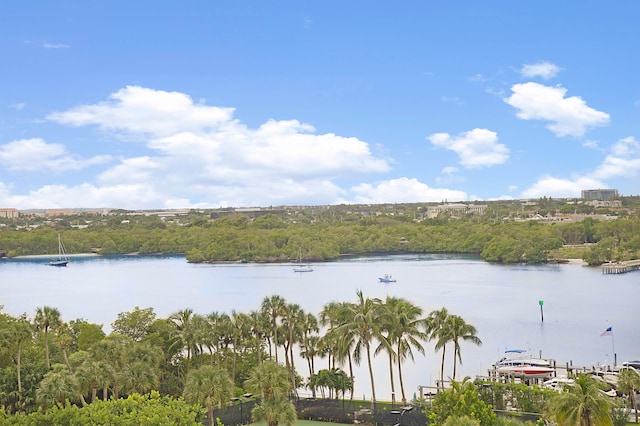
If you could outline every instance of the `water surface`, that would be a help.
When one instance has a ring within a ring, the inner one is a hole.
[[[189,307],[198,313],[257,310],[265,297],[278,294],[290,303],[297,303],[307,312],[318,314],[327,302],[356,301],[356,291],[360,289],[367,298],[403,297],[422,307],[425,313],[444,307],[476,326],[483,345],[478,347],[462,342],[463,363],[458,374],[471,376],[486,375],[488,368],[508,349],[525,349],[563,363],[571,362],[575,365],[613,364],[615,351],[618,362],[640,358],[640,271],[617,275],[603,275],[599,269],[575,265],[494,265],[469,257],[442,255],[396,255],[392,256],[352,258],[330,263],[313,264],[314,272],[294,273],[292,264],[231,264],[203,265],[189,264],[181,257],[74,257],[67,268],[49,267],[46,258],[25,258],[0,261],[0,302],[8,314],[18,315],[24,312],[32,316],[38,306],[49,305],[59,309],[65,321],[80,318],[103,325],[107,333],[118,313],[138,308],[152,307],[160,318]],[[411,397],[419,385],[433,385],[439,373],[440,356],[428,342],[424,356],[416,352],[415,363],[408,362],[404,369],[405,388]],[[380,355],[375,361],[376,391],[378,399],[390,399],[387,359]],[[356,395],[371,396],[367,369],[363,365],[356,374]],[[394,275],[398,282],[387,284],[378,283],[378,277],[386,273]],[[451,375],[452,351],[448,348],[446,374]],[[607,327],[613,327],[614,337],[599,337]],[[299,374],[307,377],[306,364],[298,362]],[[543,300],[544,319],[542,323],[539,301]],[[326,368],[324,360],[318,360],[316,368]]]

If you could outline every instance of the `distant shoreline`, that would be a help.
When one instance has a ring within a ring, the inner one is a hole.
[[[162,256],[180,256],[186,259],[186,255],[183,253],[165,253],[141,254],[138,252],[130,252],[132,253],[114,254],[109,254],[105,255],[97,253],[82,253],[68,254],[68,258],[93,257],[104,257],[133,256],[147,257]],[[287,259],[285,260],[263,261],[252,261],[254,262],[240,260],[218,261],[190,262],[187,263],[200,264],[228,264],[235,263],[240,264],[245,263],[266,264],[270,263],[277,264],[283,264],[295,262],[295,259]],[[576,258],[565,258],[547,262],[547,264],[566,264],[584,266],[588,266],[587,262],[582,259]],[[45,259],[58,256],[55,254],[45,254],[43,255],[26,255],[11,257],[2,257],[5,259]],[[324,263],[328,261],[309,261],[309,263]],[[357,256],[355,255],[345,255],[348,256]]]
[[[564,259],[566,260],[568,264],[586,266],[588,266],[587,262],[582,259]]]

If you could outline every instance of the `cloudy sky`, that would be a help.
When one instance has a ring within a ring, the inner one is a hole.
[[[458,1],[346,2],[342,0],[207,1],[119,0],[64,1],[3,0],[0,11],[0,207],[35,208],[110,207],[123,209],[457,201],[550,197],[579,197],[581,189],[616,188],[624,195],[640,194],[640,24],[640,1]]]

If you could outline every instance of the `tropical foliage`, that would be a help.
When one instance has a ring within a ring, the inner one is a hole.
[[[451,388],[440,392],[436,396],[431,406],[427,411],[429,422],[436,425],[445,424],[453,424],[451,418],[456,419],[467,417],[476,421],[478,425],[485,426],[492,426],[495,422],[496,416],[492,410],[492,407],[481,400],[478,394],[478,389],[466,376],[461,382],[455,381],[451,381]],[[468,420],[464,424],[474,424]]]
[[[450,388],[438,394],[429,413],[432,423],[442,424],[455,414],[461,422],[491,424],[490,405],[503,410],[507,405],[528,412],[544,412],[560,424],[611,424],[612,405],[589,377],[580,377],[568,391],[557,396],[522,384],[495,384],[477,387],[467,379],[455,380],[457,365],[463,361],[464,345],[480,343],[477,329],[444,307],[425,314],[409,300],[392,297],[384,299],[370,298],[358,290],[353,301],[327,303],[317,316],[277,295],[265,297],[258,309],[250,312],[212,312],[205,315],[186,308],[159,319],[152,308],[135,307],[131,312],[121,312],[113,322],[111,334],[105,335],[100,326],[81,319],[66,321],[57,309],[46,306],[37,308],[30,318],[26,313],[17,317],[0,312],[0,403],[4,424],[40,424],[25,419],[83,418],[99,408],[111,412],[108,404],[159,404],[169,406],[160,410],[192,410],[174,402],[182,398],[190,407],[199,406],[210,424],[214,424],[217,410],[250,393],[257,402],[251,413],[255,420],[266,420],[270,425],[291,424],[297,414],[291,400],[303,386],[327,398],[352,398],[355,380],[369,381],[372,393],[371,406],[377,408],[376,383],[388,379],[405,404],[406,399],[402,373],[404,364],[413,360],[414,352],[425,353],[430,349],[441,363],[440,384],[446,376],[452,379]],[[640,375],[620,375],[619,391],[630,398],[631,406]],[[355,378],[353,364],[366,364],[367,377]],[[383,357],[387,366],[374,368],[374,357]],[[318,368],[320,361],[327,368]]]
[[[463,253],[478,256],[487,261],[509,263],[521,262],[538,263],[562,256],[562,245],[589,245],[579,253],[591,264],[640,258],[640,217],[627,215],[614,220],[601,220],[589,216],[579,221],[554,221],[543,223],[534,220],[516,221],[519,212],[514,205],[508,208],[488,207],[482,216],[473,215],[456,218],[444,214],[436,218],[424,218],[425,206],[407,206],[333,206],[322,209],[291,209],[254,218],[237,213],[211,219],[214,213],[192,212],[182,220],[164,221],[155,215],[143,216],[127,212],[114,212],[108,217],[60,217],[53,228],[41,226],[28,232],[9,226],[0,228],[0,252],[10,256],[33,254],[52,254],[57,252],[57,233],[61,234],[69,253],[99,252],[104,255],[136,252],[141,254],[182,253],[192,262],[241,261],[293,261],[301,248],[305,260],[321,261],[335,259],[342,255],[386,252],[437,253]],[[550,215],[560,214],[561,205],[554,205],[548,200],[539,200],[536,213]],[[85,223],[86,228],[73,227],[73,219]]]
[[[50,411],[39,411],[28,414],[17,414],[12,416],[0,411],[0,425],[13,426],[52,425],[86,425],[109,426],[113,425],[130,426],[148,425],[163,426],[202,426],[203,416],[201,408],[167,396],[162,396],[155,391],[147,395],[132,394],[125,399],[121,399],[105,401],[97,401],[84,408],[80,408],[70,403],[54,406]]]
[[[605,426],[612,425],[611,413],[613,405],[608,396],[602,393],[597,381],[586,374],[577,376],[574,384],[567,387],[566,391],[559,394],[552,400],[549,406],[549,413],[557,422],[559,426]]]

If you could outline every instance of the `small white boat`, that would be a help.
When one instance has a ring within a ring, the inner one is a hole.
[[[537,358],[527,357],[524,350],[517,349],[513,350],[508,350],[504,353],[507,355],[497,362],[494,367],[498,375],[524,379],[543,378],[547,378],[552,376],[555,370],[547,360]]]
[[[61,239],[60,234],[58,234],[58,259],[49,262],[49,266],[66,267],[69,262],[64,246]]]
[[[550,379],[543,382],[542,386],[547,389],[551,389],[560,392],[564,390],[566,386],[571,386],[575,383],[574,379],[569,378],[565,377],[554,377]]]
[[[293,268],[294,272],[312,272],[313,268],[312,267],[308,265],[302,264],[302,256],[301,249],[299,249],[298,261],[296,266]]]
[[[389,283],[396,282],[396,279],[391,276],[393,275],[389,274],[385,274],[384,276],[380,277],[379,276],[379,281],[385,283]]]

